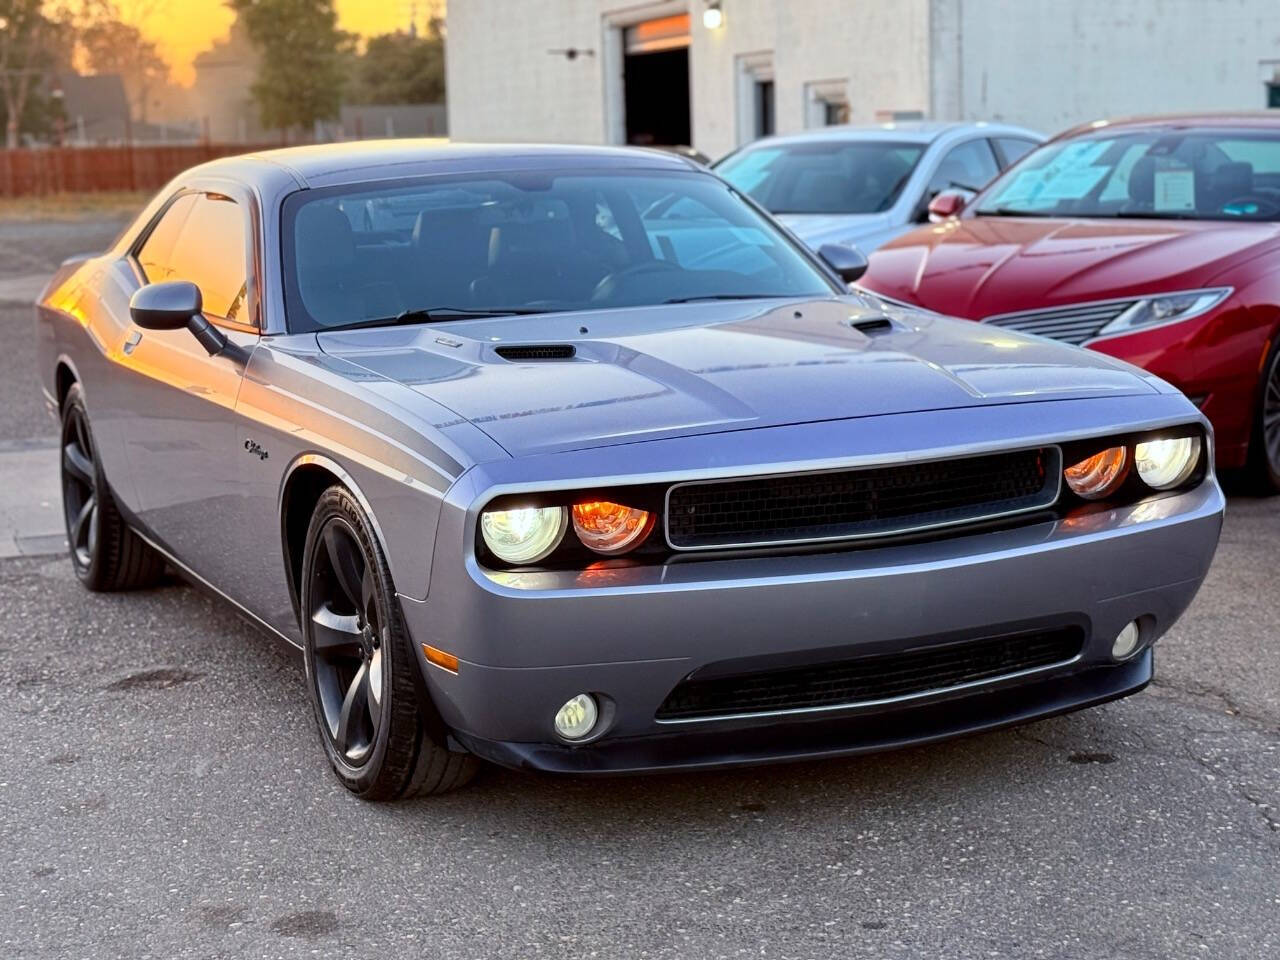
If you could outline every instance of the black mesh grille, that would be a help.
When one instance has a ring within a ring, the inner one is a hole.
[[[1052,449],[1038,449],[958,459],[847,471],[680,485],[670,490],[667,520],[670,543],[677,548],[726,547],[889,534],[921,527],[974,521],[1051,503],[1057,492],[1057,452]]]
[[[1070,661],[1081,652],[1084,635],[1078,627],[978,640],[894,654],[878,655],[803,667],[704,680],[688,679],[676,687],[657,711],[659,720],[684,719],[847,705],[886,700],[943,691],[964,684],[996,679],[1018,672]]]
[[[512,346],[500,346],[496,348],[497,354],[507,360],[515,362],[526,361],[541,361],[574,359],[576,351],[574,345],[564,344],[551,344],[549,345]]]

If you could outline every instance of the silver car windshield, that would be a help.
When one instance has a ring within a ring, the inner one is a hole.
[[[837,288],[788,238],[718,180],[705,174],[627,173],[557,174],[520,172],[343,189],[299,192],[285,203],[283,229],[289,329],[301,331],[424,319],[443,320],[472,316],[591,310],[702,300],[833,295]]]
[[[888,210],[900,195],[925,148],[921,144],[873,141],[824,140],[789,144],[763,145],[733,154],[716,167],[716,172],[770,211],[779,214],[865,214]]]
[[[1280,137],[1241,130],[1188,131],[1151,130],[1131,133],[1100,133],[1046,145],[1031,153],[984,192],[974,209],[978,215],[1219,220],[1275,220],[1280,217]]]

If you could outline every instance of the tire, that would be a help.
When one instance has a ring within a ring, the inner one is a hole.
[[[1250,472],[1261,493],[1272,494],[1280,493],[1280,334],[1277,334],[1263,368],[1254,420],[1254,432],[1250,452]]]
[[[61,459],[60,476],[69,553],[76,575],[87,588],[94,591],[119,591],[151,586],[162,580],[165,569],[164,559],[131,530],[116,505],[99,460],[81,387],[78,383],[71,386],[62,406]]]
[[[480,764],[473,756],[447,749],[443,725],[426,692],[383,553],[364,510],[344,487],[332,486],[321,495],[309,525],[303,554],[300,604],[307,685],[323,747],[336,776],[349,791],[368,801],[393,800],[423,794],[439,794],[462,787],[474,777]]]

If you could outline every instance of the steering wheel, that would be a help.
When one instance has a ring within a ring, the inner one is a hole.
[[[1255,204],[1258,209],[1255,215],[1269,217],[1280,215],[1280,201],[1272,197],[1255,193],[1249,193],[1231,199],[1220,204],[1219,211],[1226,212],[1227,208],[1237,204]]]
[[[621,282],[633,277],[656,273],[683,272],[681,267],[668,261],[656,259],[633,264],[607,274],[599,281],[593,290],[590,299],[594,303],[606,300],[614,293]]]

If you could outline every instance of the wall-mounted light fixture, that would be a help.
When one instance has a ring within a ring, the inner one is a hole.
[[[716,30],[720,28],[724,25],[724,15],[720,0],[714,0],[708,3],[703,13],[703,26],[709,30]]]

